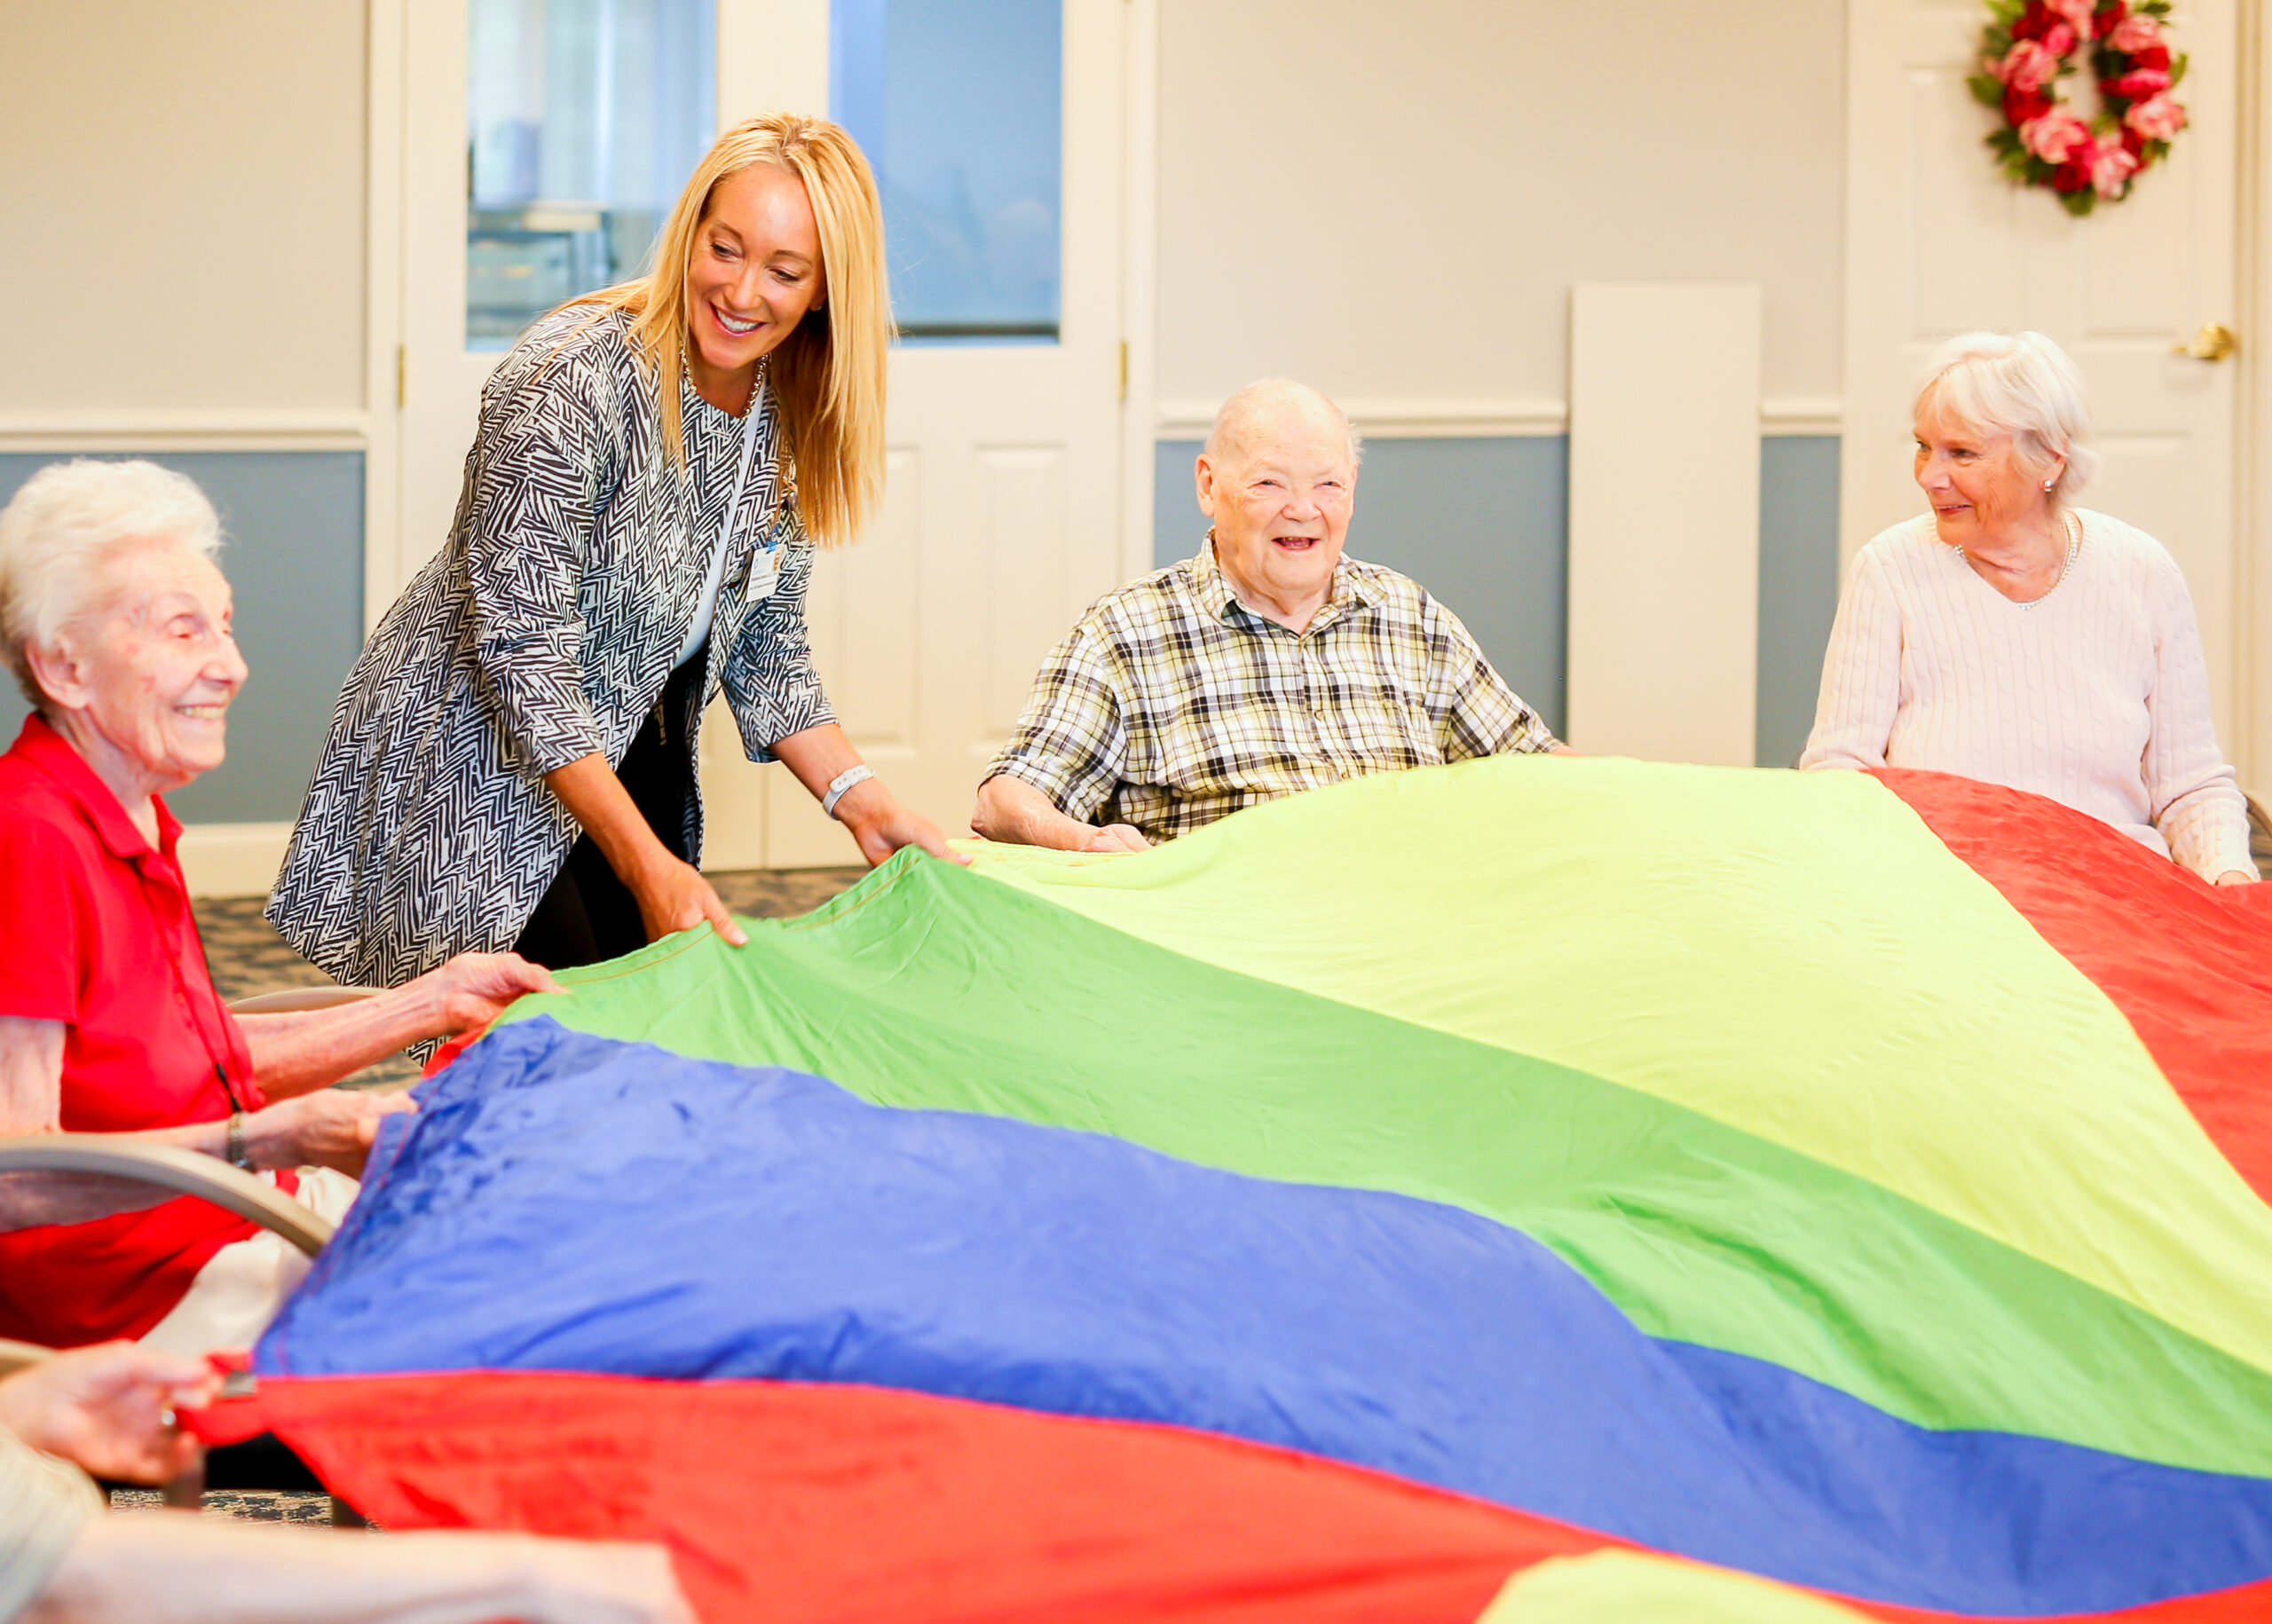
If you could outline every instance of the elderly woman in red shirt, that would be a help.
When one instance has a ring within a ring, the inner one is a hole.
[[[0,513],[0,650],[36,708],[0,765],[0,1135],[61,1131],[114,1133],[200,1151],[262,1172],[327,1218],[343,1211],[383,1116],[414,1108],[407,1095],[334,1091],[328,1084],[410,1044],[485,1022],[525,991],[558,989],[546,973],[512,955],[464,955],[388,994],[325,1012],[239,1017],[224,1006],[209,974],[176,851],[180,829],[162,798],[223,761],[227,707],[248,674],[231,634],[231,592],[211,559],[220,540],[215,511],[192,481],[151,463],[76,461],[43,469]],[[305,1265],[278,1240],[213,1207],[95,1181],[0,1189],[0,1336],[68,1346],[129,1336],[184,1353],[247,1344],[259,1331]]]

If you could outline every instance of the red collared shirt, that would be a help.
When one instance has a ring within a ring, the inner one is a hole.
[[[243,1036],[210,981],[176,851],[181,826],[158,800],[159,847],[154,851],[113,793],[70,744],[35,714],[0,762],[0,1014],[65,1024],[59,1124],[65,1131],[122,1131],[215,1121],[262,1105]],[[0,1336],[66,1346],[147,1333],[177,1304],[199,1270],[221,1246],[256,1233],[252,1224],[194,1198],[179,1197],[151,1209],[81,1224],[0,1234]]]

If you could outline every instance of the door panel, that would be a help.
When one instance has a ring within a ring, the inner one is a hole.
[[[987,560],[989,633],[986,643],[986,700],[980,720],[987,733],[1006,736],[1014,727],[1042,656],[1065,628],[1065,553],[1069,526],[1066,485],[1067,452],[1063,445],[980,448],[976,454],[984,516],[982,542]]]
[[[1910,475],[1908,407],[1921,365],[1944,338],[1974,328],[2042,330],[2067,349],[2084,371],[2105,469],[2079,501],[2155,534],[2182,566],[2198,609],[2221,740],[2235,746],[2236,369],[2170,353],[2204,322],[2235,320],[2236,14],[2232,0],[2199,0],[2172,17],[2173,37],[2193,64],[2179,92],[2193,116],[2167,163],[2142,177],[2128,200],[2076,221],[2047,193],[2012,187],[1982,143],[1993,118],[1966,90],[1984,12],[1913,0],[1850,0],[1846,406],[1842,547],[1847,557],[1878,531],[1922,509]],[[2096,93],[2069,80],[2067,95],[2088,113]]]
[[[395,539],[392,592],[398,592],[446,541],[477,419],[480,388],[501,357],[466,350],[467,95],[468,20],[465,0],[426,0],[406,7],[405,214],[403,226],[403,353],[400,365],[401,440],[398,526]]]
[[[883,508],[856,547],[824,557],[816,569],[807,615],[816,660],[848,732],[862,750],[912,748],[919,729],[914,684],[922,642],[914,572],[919,556],[921,458],[912,450],[899,447],[888,455],[888,480]]]
[[[888,437],[893,461],[886,517],[853,546],[818,559],[814,595],[833,619],[819,666],[844,727],[897,796],[953,837],[966,833],[981,771],[1006,738],[1043,656],[1092,600],[1122,581],[1123,406],[1119,398],[1124,5],[1115,0],[1069,0],[1064,8],[1063,248],[1060,338],[1057,343],[898,344],[892,351]],[[853,862],[850,843],[785,773],[765,774],[767,861],[777,867]],[[898,606],[902,591],[912,593],[912,623]]]

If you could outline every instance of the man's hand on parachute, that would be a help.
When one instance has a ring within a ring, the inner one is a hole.
[[[1082,848],[1086,853],[1140,852],[1151,849],[1151,844],[1135,827],[1124,824],[1112,824],[1096,831]]]

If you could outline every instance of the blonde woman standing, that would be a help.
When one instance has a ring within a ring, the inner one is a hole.
[[[2172,556],[2154,538],[2118,519],[2071,505],[2097,465],[2080,376],[2069,358],[2044,335],[1974,333],[1951,341],[1933,358],[1914,403],[1915,476],[1929,511],[1882,532],[1855,559],[1834,624],[1804,768],[1913,768],[1952,773],[2039,793],[2098,817],[2216,885],[2253,882],[2244,797],[2215,740],[2204,652],[2187,585]]]
[[[732,942],[743,938],[701,873],[697,731],[705,703],[722,684],[752,761],[782,761],[847,830],[872,864],[907,844],[944,856],[944,840],[871,775],[835,721],[810,658],[803,615],[815,546],[849,541],[880,498],[888,315],[878,195],[865,160],[841,129],[816,118],[769,114],[727,132],[700,163],[664,226],[650,274],[562,307],[525,333],[488,381],[450,541],[409,587],[377,629],[346,685],[267,913],[293,946],[343,981],[393,984],[471,948],[515,949],[552,968],[612,957],[706,919]]]

